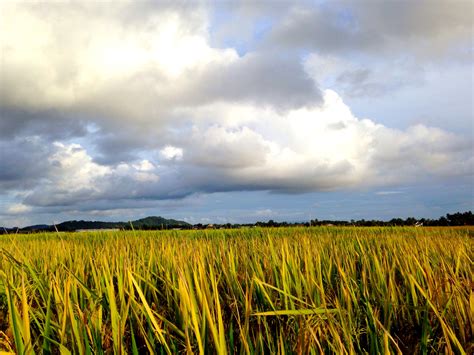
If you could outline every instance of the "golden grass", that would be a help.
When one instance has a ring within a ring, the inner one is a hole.
[[[462,228],[357,228],[317,227],[308,228],[149,232],[107,232],[0,236],[0,349],[7,352],[28,353],[155,353],[338,353],[472,353],[474,325],[473,260],[473,230]]]

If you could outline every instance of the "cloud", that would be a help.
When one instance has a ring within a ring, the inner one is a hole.
[[[378,191],[374,194],[382,196],[387,195],[391,195],[402,194],[405,192],[401,191],[394,191],[389,190],[385,191]]]
[[[52,147],[45,144],[37,137],[24,137],[11,140],[0,140],[0,191],[18,190],[27,189],[36,185],[45,175],[44,165],[47,158],[52,152]]]
[[[24,204],[32,206],[69,206],[97,200],[113,200],[121,198],[142,198],[148,186],[159,183],[159,177],[156,167],[150,162],[146,160],[133,164],[121,163],[112,167],[95,163],[92,158],[83,147],[78,144],[66,144],[55,142],[50,145],[48,154],[41,159],[41,167],[42,175],[22,193]],[[11,186],[12,190],[21,189],[21,185],[17,186]],[[41,144],[45,142],[37,142]]]
[[[358,62],[353,60],[351,61],[342,57],[330,55],[320,55],[316,53],[312,53],[307,55],[304,61],[305,69],[309,76],[319,83],[324,87],[333,89],[345,97],[352,98],[358,98],[367,97],[372,98],[390,94],[401,89],[412,87],[418,87],[425,83],[424,77],[426,69],[420,68],[420,66],[404,59],[381,62],[367,61]]]
[[[41,173],[33,183],[25,184],[28,178],[2,176],[3,183],[12,190],[23,190],[21,204],[40,207],[63,206],[75,209],[101,201],[109,208],[123,208],[123,200],[159,200],[180,198],[196,193],[207,193],[220,191],[261,190],[283,193],[297,193],[379,186],[390,186],[419,181],[428,178],[447,179],[473,175],[472,142],[462,137],[439,129],[418,125],[404,131],[388,128],[369,120],[356,118],[336,93],[328,90],[324,95],[324,104],[319,107],[283,111],[250,105],[244,109],[239,104],[237,113],[231,111],[236,106],[219,104],[211,109],[215,113],[214,124],[199,119],[201,115],[206,116],[211,108],[196,109],[191,120],[195,123],[190,131],[181,131],[172,138],[182,145],[163,144],[152,160],[144,159],[135,162],[106,165],[96,162],[87,150],[79,144],[48,143],[40,140],[29,140],[30,152],[47,143],[41,152]],[[9,165],[18,161],[15,152],[24,153],[25,149],[14,149]],[[31,171],[26,175],[36,175]],[[241,123],[236,117],[242,117]]]
[[[439,129],[418,125],[405,130],[391,129],[369,120],[356,118],[336,93],[328,90],[324,96],[324,104],[317,108],[302,108],[285,113],[256,107],[238,108],[236,114],[232,112],[233,107],[214,106],[203,111],[196,110],[197,123],[201,114],[205,116],[211,109],[219,118],[220,125],[195,126],[192,134],[185,142],[183,149],[192,153],[183,155],[183,160],[176,164],[177,168],[186,169],[195,166],[212,171],[206,185],[218,187],[227,184],[229,189],[248,188],[290,192],[324,190],[369,185],[400,183],[429,175],[443,176],[472,174],[472,159],[469,154],[473,143],[468,139]],[[240,126],[237,117],[243,117]]]
[[[0,80],[0,197],[8,196],[14,200],[7,208],[10,213],[52,211],[101,211],[149,206],[155,201],[179,199],[195,194],[223,191],[269,191],[279,193],[295,193],[388,186],[426,179],[459,179],[473,174],[472,139],[421,123],[402,129],[391,128],[376,120],[357,117],[344,101],[347,97],[378,96],[423,82],[424,71],[419,69],[417,60],[443,54],[465,44],[466,20],[460,5],[445,9],[436,2],[432,7],[404,2],[394,6],[393,12],[405,27],[398,32],[392,20],[380,21],[388,13],[379,6],[345,4],[315,8],[305,4],[271,12],[274,17],[261,39],[249,51],[239,51],[222,42],[218,47],[212,39],[208,5],[175,5],[171,3],[121,2],[112,8],[97,2],[47,3],[11,3],[2,4],[0,42],[3,57]],[[408,14],[412,10],[418,15],[426,9],[427,17]],[[445,22],[437,19],[438,13],[445,13]],[[382,59],[395,52],[396,60]],[[408,61],[402,58],[405,44]],[[253,10],[244,6],[242,12]],[[412,81],[405,80],[409,72]]]
[[[233,48],[213,48],[209,45],[206,14],[197,6],[188,12],[179,7],[164,6],[142,13],[142,19],[127,14],[144,8],[125,1],[109,12],[101,3],[86,2],[69,4],[20,4],[10,3],[1,5],[3,29],[0,39],[3,55],[2,68],[2,86],[9,89],[0,91],[0,99],[4,110],[25,112],[20,119],[15,115],[4,115],[5,121],[1,124],[11,129],[34,125],[42,116],[58,116],[50,122],[61,126],[64,117],[92,117],[93,122],[107,129],[114,127],[117,120],[131,128],[144,127],[159,132],[176,106],[197,105],[217,100],[232,101],[251,101],[256,103],[289,107],[305,104],[316,104],[320,98],[320,92],[295,58],[285,58],[277,53],[250,54],[240,58]]]
[[[20,107],[16,108],[2,107],[5,103],[0,100],[0,139],[10,138],[15,136],[19,137],[39,135],[47,137],[54,140],[59,138],[80,137],[87,134],[88,119],[77,115],[71,115],[67,113],[52,109],[39,112],[33,111]]]
[[[422,1],[397,1],[385,2],[363,1],[355,2],[343,1],[323,6],[295,5],[282,20],[280,25],[275,27],[271,35],[270,43],[274,46],[298,47],[313,50],[320,54],[335,54],[348,53],[374,55],[403,56],[412,55],[433,60],[445,56],[448,51],[455,50],[464,55],[464,59],[468,60],[472,29],[472,5],[466,1]]]
[[[183,157],[183,149],[169,145],[160,150],[160,155],[166,160],[181,160]]]
[[[139,80],[140,88],[152,88],[157,80],[166,80],[187,69],[189,65],[196,65],[212,57],[214,51],[206,45],[203,34],[205,22],[198,7],[194,8],[190,16],[179,8],[165,7],[148,12],[142,6],[123,1],[111,11],[108,7],[96,2],[77,2],[69,4],[17,4],[11,3],[2,5],[2,20],[4,27],[0,41],[4,54],[2,81],[10,88],[2,91],[2,103],[9,105],[42,109],[50,107],[68,109],[87,107],[99,111],[114,109],[113,99],[125,94],[134,94],[133,98],[141,102],[148,98],[144,94],[141,99],[134,90]],[[119,109],[136,111],[138,105],[130,106],[128,99]],[[130,16],[138,10],[142,10],[139,17]],[[103,101],[105,95],[109,95],[109,100]],[[117,85],[127,81],[128,85]],[[89,31],[82,31],[85,25]]]
[[[21,203],[15,203],[17,204],[12,204],[6,209],[6,213],[12,215],[23,214],[27,212],[31,211],[32,208],[29,206],[25,205]]]
[[[263,52],[258,54],[252,53],[226,64],[207,67],[199,81],[196,88],[192,87],[193,91],[200,92],[202,96],[201,102],[205,103],[210,98],[214,101],[221,100],[234,102],[238,101],[249,102],[261,105],[267,105],[284,109],[288,109],[308,105],[318,105],[321,101],[321,93],[315,82],[307,75],[297,56],[282,55],[276,52]]]

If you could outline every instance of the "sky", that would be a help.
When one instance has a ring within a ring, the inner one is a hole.
[[[195,223],[247,223],[272,219],[278,221],[306,221],[310,219],[385,219],[410,216],[434,218],[457,211],[474,210],[473,45],[473,4],[469,1],[227,1],[223,2],[145,1],[1,1],[0,9],[0,226],[12,227],[77,219],[116,221],[159,215]]]

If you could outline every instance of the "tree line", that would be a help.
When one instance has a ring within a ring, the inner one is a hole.
[[[418,219],[413,217],[409,217],[405,219],[399,218],[393,218],[388,221],[359,219],[361,220],[321,220],[315,219],[305,222],[279,222],[271,219],[265,222],[261,221],[254,223],[241,224],[237,223],[213,224],[191,224],[181,221],[159,217],[149,217],[130,222],[71,221],[64,222],[57,225],[38,225],[21,228],[6,228],[0,227],[0,234],[21,233],[26,233],[63,231],[70,232],[80,230],[94,229],[96,230],[113,228],[123,230],[129,230],[133,229],[142,230],[159,230],[182,229],[228,229],[256,227],[299,227],[322,226],[358,226],[362,227],[381,226],[470,226],[474,225],[474,215],[471,211],[448,214],[437,219],[422,218]]]
[[[474,225],[474,216],[471,210],[466,212],[457,212],[452,214],[448,214],[437,219],[422,218],[418,219],[414,217],[409,217],[405,219],[399,218],[393,218],[389,221],[375,220],[367,220],[363,219],[357,220],[321,220],[315,219],[305,222],[278,222],[271,219],[268,221],[259,221],[255,223],[243,224],[233,224],[229,223],[223,224],[196,224],[191,227],[194,229],[204,229],[208,228],[219,229],[237,228],[244,227],[287,227],[304,226],[308,227],[313,226],[359,226],[363,227],[378,226],[467,226]]]

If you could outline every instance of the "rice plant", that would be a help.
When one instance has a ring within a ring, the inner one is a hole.
[[[199,353],[237,354],[244,353],[339,353],[473,353],[474,312],[473,271],[473,230],[465,228],[356,228],[317,227],[313,228],[253,228],[232,230],[62,233],[0,236],[0,350],[19,354],[42,353],[82,354]]]

